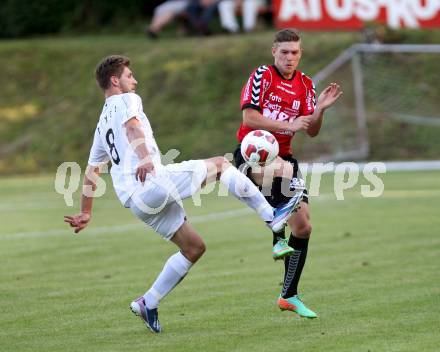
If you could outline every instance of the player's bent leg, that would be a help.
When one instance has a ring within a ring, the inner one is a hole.
[[[286,203],[280,205],[275,209],[274,214],[274,219],[271,223],[270,228],[276,233],[283,231],[286,224],[294,212],[298,210],[303,194],[303,190],[295,192],[294,196],[289,199]]]
[[[185,220],[181,225],[170,240],[180,248],[180,251],[171,256],[165,264],[161,272],[149,290],[144,295],[133,301],[130,305],[131,310],[143,320],[145,324],[152,332],[159,333],[162,329],[158,317],[158,306],[160,301],[169,293],[173,290],[176,285],[182,281],[192,266],[203,254],[205,250],[205,245],[202,239]],[[183,214],[179,213],[179,217]],[[159,227],[159,230],[164,228]]]
[[[287,179],[287,184],[286,193],[288,190],[290,181],[293,177],[294,171],[292,164],[284,160],[278,156],[270,165],[263,167],[252,168],[250,172],[250,176],[254,182],[262,187],[263,191],[266,189],[271,192],[274,177],[281,177]]]
[[[153,182],[149,182],[140,187],[138,187],[131,197],[129,206],[134,215],[142,221],[148,223],[145,219],[153,219],[158,214],[163,211],[172,200],[169,190],[162,185]]]
[[[205,252],[206,248],[205,244],[203,240],[196,232],[190,224],[186,220],[179,229],[170,240],[177,245],[180,249],[180,251],[188,260],[194,264],[203,254]]]
[[[273,231],[278,232],[282,231],[286,225],[287,221],[291,214],[295,209],[295,201],[290,201],[275,209],[269,204],[263,195],[251,180],[237,169],[226,159],[222,157],[219,157],[206,160],[208,171],[207,181],[216,174],[221,183],[225,185],[232,194],[238,199],[256,211],[260,216]]]
[[[274,172],[272,172],[274,176],[271,187],[271,205],[276,206],[279,204],[291,204],[294,213],[299,209],[301,201],[303,197],[305,186],[302,180],[292,176],[296,175],[293,165],[289,162],[282,160],[277,160],[278,166],[275,166]],[[279,233],[273,232],[273,243],[272,256],[275,261],[292,255],[293,249],[288,243],[284,236],[284,232]],[[292,217],[289,213],[290,220]]]
[[[297,211],[295,215],[291,217],[288,221],[289,225],[296,237],[307,239],[309,239],[311,235],[312,231],[312,227],[310,218],[310,214],[309,205],[305,202],[301,202],[300,207]]]
[[[240,176],[245,182],[243,181],[247,188],[251,189],[256,192],[257,187],[252,185],[264,185],[262,195],[267,197],[267,199],[271,200],[271,187],[265,187],[267,183],[271,185],[273,176],[275,172],[273,168],[266,172],[264,167],[252,168],[251,170],[245,163],[241,156],[239,149],[237,149],[234,154],[235,162],[240,169],[241,173],[247,177]],[[281,202],[274,205],[273,219],[267,224],[272,230],[272,232],[279,233],[283,232],[287,221],[291,214],[295,210],[298,200],[294,200],[286,199],[286,202]],[[281,241],[273,250],[272,255],[274,259],[283,258],[294,250],[287,245],[286,241]],[[275,169],[280,170],[276,172],[282,172],[284,165],[286,169],[293,171],[291,166],[280,158],[278,158],[276,164]],[[227,170],[224,174],[227,174]],[[251,181],[250,183],[247,179]]]
[[[223,171],[224,171],[232,165],[226,158],[221,156],[216,156],[218,157],[214,157],[207,159],[204,160],[207,170],[207,174],[206,179],[202,186],[204,186],[213,182],[220,180],[221,175]]]
[[[230,193],[239,200],[257,212],[261,219],[267,223],[272,221],[274,218],[274,212],[272,207],[249,178],[248,178],[239,171],[224,157],[217,157],[205,160],[208,169],[206,183],[212,182],[218,180],[224,185],[225,185]]]

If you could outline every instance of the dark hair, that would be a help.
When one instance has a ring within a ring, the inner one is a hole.
[[[300,34],[298,30],[291,28],[287,28],[289,29],[284,29],[279,31],[275,34],[274,41],[274,45],[277,45],[277,43],[286,42],[297,42],[301,40]]]
[[[129,67],[130,61],[128,57],[117,55],[111,55],[104,58],[97,66],[95,71],[95,75],[98,85],[104,90],[110,88],[110,80],[111,76],[115,76],[120,77],[125,67]]]

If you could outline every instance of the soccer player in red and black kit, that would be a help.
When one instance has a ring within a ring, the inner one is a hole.
[[[253,71],[242,91],[241,98],[241,106],[243,113],[243,120],[236,134],[239,142],[252,130],[260,129],[270,131],[277,138],[280,147],[273,175],[270,179],[271,194],[267,197],[272,206],[285,202],[292,195],[291,191],[300,176],[297,160],[293,156],[291,142],[296,132],[305,132],[311,137],[317,136],[321,128],[324,111],[335,103],[343,95],[338,84],[332,82],[315,100],[315,90],[312,80],[297,69],[302,53],[300,34],[295,29],[285,29],[276,33],[272,50],[275,65],[259,67]],[[312,318],[317,317],[316,313],[309,309],[298,297],[298,284],[306,259],[309,240],[312,228],[310,221],[307,192],[305,192],[300,208],[288,221],[291,231],[288,242],[284,233],[274,233],[274,245],[273,256],[276,260],[279,249],[284,254],[290,250],[291,255],[284,257],[285,270],[283,287],[278,303],[280,309],[293,311],[302,316]],[[247,174],[263,191],[267,186],[263,181],[264,167],[259,170],[248,170]],[[234,153],[237,168],[244,164],[239,145]]]

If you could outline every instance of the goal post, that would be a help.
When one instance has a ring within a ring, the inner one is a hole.
[[[334,161],[383,159],[388,160],[417,159],[419,154],[422,159],[440,159],[440,144],[438,136],[440,135],[440,87],[437,79],[440,59],[440,45],[406,44],[355,44],[343,52],[326,67],[313,77],[318,94],[331,82],[339,82],[344,92],[344,97],[334,106],[326,112],[324,132],[320,134],[311,150],[304,148],[300,151],[308,160],[321,161]]]

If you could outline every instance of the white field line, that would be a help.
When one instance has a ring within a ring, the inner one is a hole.
[[[202,223],[240,217],[240,216],[252,214],[252,210],[248,208],[238,208],[238,209],[189,217],[189,222],[194,224],[198,223]],[[0,235],[0,241],[28,238],[47,237],[66,235],[72,235],[73,231],[66,226],[66,228],[41,231],[19,232]],[[89,235],[98,235],[112,233],[124,232],[149,228],[139,222],[137,223],[109,226],[91,227],[86,229],[84,234]],[[408,198],[412,196],[435,197],[440,196],[440,190],[385,190],[384,194],[380,197],[389,198]],[[323,193],[316,197],[312,196],[310,201],[315,202],[337,201],[335,195],[331,193]],[[349,199],[358,198],[362,198],[362,194],[358,193],[349,192],[344,196]],[[367,200],[372,198],[365,198]]]
[[[0,236],[0,241],[5,240],[21,239],[26,238],[47,237],[67,235],[73,235],[73,230],[67,227],[66,223],[66,228],[60,229],[55,229],[43,231],[19,232],[6,234]],[[189,218],[190,223],[202,223],[212,221],[234,218],[252,213],[252,210],[248,208],[241,208],[227,211],[196,216],[193,216]],[[110,226],[91,227],[84,230],[84,235],[98,235],[103,234],[123,232],[135,230],[147,229],[148,227],[140,222],[137,223],[120,225]]]
[[[440,170],[440,160],[423,160],[419,161],[388,161],[384,162],[380,161],[374,161],[374,163],[380,163],[384,164],[387,172],[392,171],[413,171],[436,170]],[[332,164],[331,171],[329,171],[329,165],[325,165],[326,163],[299,163],[299,167],[301,172],[310,171],[322,173],[333,173],[337,167],[340,163],[329,163],[327,164]],[[367,163],[363,162],[356,162],[360,170],[364,168]]]
[[[252,209],[246,208],[241,208],[232,210],[189,217],[189,222],[194,224],[239,217],[239,216],[246,215],[253,213]],[[0,235],[0,241],[5,240],[28,238],[57,236],[73,234],[73,230],[67,227],[66,223],[66,228],[60,229],[54,229],[42,231],[16,232],[3,235]],[[139,222],[137,223],[120,225],[108,226],[93,227],[93,225],[85,230],[87,235],[98,235],[102,234],[123,232],[135,230],[140,230],[146,226]],[[331,199],[331,194],[323,194],[318,197],[319,201],[323,201]],[[40,208],[41,210],[41,203]]]
[[[5,202],[0,204],[0,211],[12,211],[35,210],[40,210],[59,209],[66,206],[62,199],[60,200],[42,200],[30,201],[26,200],[12,201]],[[102,209],[116,209],[120,208],[120,204],[116,201],[110,200],[108,202],[104,202],[100,201],[99,207]],[[70,209],[76,209],[71,207]]]

